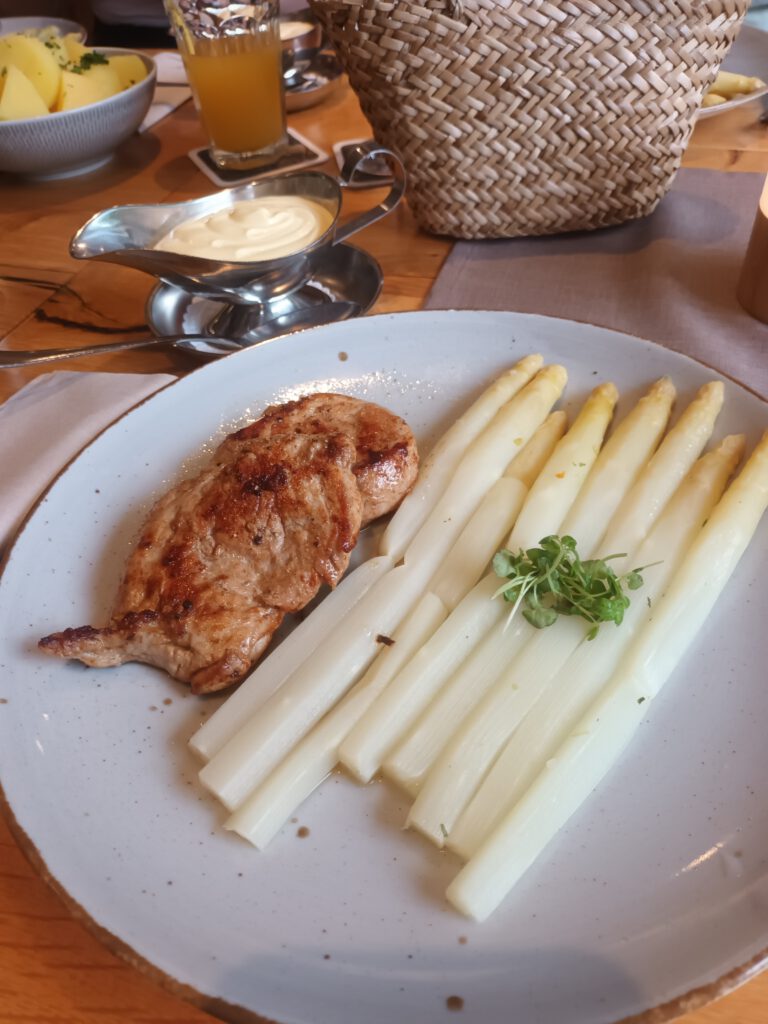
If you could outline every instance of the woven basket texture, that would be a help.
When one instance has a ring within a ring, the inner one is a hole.
[[[399,151],[408,173],[408,201],[419,225],[429,232],[470,239],[539,235],[614,225],[650,213],[671,185],[693,127],[700,101],[737,33],[750,0],[464,0],[311,0],[312,7],[337,51],[379,143]]]

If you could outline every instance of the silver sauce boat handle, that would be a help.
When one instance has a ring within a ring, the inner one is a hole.
[[[334,244],[344,241],[354,234],[389,214],[400,202],[405,192],[406,182],[406,172],[400,157],[393,151],[383,147],[372,141],[349,146],[340,172],[339,183],[344,187],[352,185],[356,172],[364,170],[365,163],[374,159],[384,160],[388,165],[392,174],[392,181],[390,191],[382,201],[370,210],[364,212],[335,231]]]

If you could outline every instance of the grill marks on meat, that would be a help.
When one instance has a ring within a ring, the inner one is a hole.
[[[304,608],[324,582],[334,587],[343,573],[363,522],[394,507],[411,486],[418,465],[413,438],[403,421],[379,407],[343,396],[322,395],[270,409],[262,419],[226,439],[216,452],[213,464],[193,479],[181,482],[157,502],[129,559],[109,625],[102,629],[85,626],[52,634],[38,642],[42,651],[101,668],[134,660],[156,665],[190,684],[194,693],[218,691],[242,679],[264,650],[286,613]]]
[[[353,469],[363,500],[363,525],[392,510],[413,485],[418,471],[418,456],[412,432],[404,421],[380,406],[351,397],[333,394],[317,393],[286,404],[269,407],[260,419],[232,435],[229,440],[233,443],[251,439],[281,436],[297,431],[311,433],[342,432],[353,439],[357,453]]]

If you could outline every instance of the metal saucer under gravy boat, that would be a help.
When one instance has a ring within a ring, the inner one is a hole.
[[[264,304],[236,305],[224,300],[191,294],[187,291],[166,283],[159,283],[149,297],[146,308],[146,317],[149,328],[160,335],[222,335],[245,347],[303,327],[332,322],[364,314],[373,306],[381,290],[382,274],[379,265],[369,253],[347,244],[332,246],[321,266],[300,288]]]
[[[79,229],[70,243],[70,253],[74,258],[102,260],[126,265],[150,274],[189,293],[222,299],[234,304],[266,303],[300,288],[320,268],[334,246],[388,214],[398,205],[405,191],[405,170],[396,153],[372,143],[365,143],[351,149],[338,179],[322,172],[312,171],[290,173],[252,182],[199,198],[178,203],[116,206],[98,213]],[[233,262],[205,259],[154,249],[155,244],[178,224],[228,208],[239,201],[268,195],[298,195],[318,202],[331,212],[333,221],[328,230],[313,243],[293,254],[265,261]],[[337,225],[342,205],[342,191],[369,159],[386,160],[392,169],[393,183],[386,197],[378,204],[342,226]]]

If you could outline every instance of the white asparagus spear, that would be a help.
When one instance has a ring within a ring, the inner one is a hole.
[[[416,678],[426,672],[439,684],[439,680],[448,678],[463,659],[475,641],[500,614],[496,604],[490,600],[498,585],[497,579],[492,575],[481,582],[456,605],[452,603],[449,623],[425,643],[423,651],[414,652],[414,666],[408,665],[409,678]],[[505,477],[525,485],[521,497],[529,485],[535,481],[561,438],[566,424],[566,416],[562,411],[550,414],[508,468]],[[388,737],[385,729],[377,727],[373,735],[365,728],[362,747],[357,747],[356,724],[339,757],[347,768],[362,781],[369,781],[380,766],[387,749]],[[392,700],[382,695],[381,700],[386,702],[378,717],[390,714],[395,724],[400,714],[397,695]],[[449,593],[439,569],[430,586],[449,603],[456,593]],[[469,544],[474,533],[471,522],[464,534]],[[452,572],[455,552],[451,552],[451,558],[445,562],[445,568]],[[409,684],[407,678],[400,686],[406,692]],[[516,516],[520,506],[517,501],[514,510]]]
[[[407,817],[407,826],[418,831],[440,848],[444,845],[461,813],[477,789],[505,742],[539,697],[543,688],[560,670],[568,657],[585,638],[590,627],[581,618],[561,616],[554,625],[545,630],[535,630],[514,659],[500,674],[492,686],[452,736],[428,772]]]
[[[562,525],[559,533],[577,538],[580,555],[583,559],[590,558],[598,548],[601,536],[623,499],[656,449],[665,431],[675,397],[675,389],[670,379],[665,377],[656,381],[617,426],[602,448],[600,455]],[[595,515],[595,504],[600,506],[602,517]]]
[[[443,494],[407,547],[403,556],[406,564],[422,562],[430,566],[430,577],[442,562],[460,532],[490,486],[504,474],[511,460],[544,421],[565,387],[567,375],[563,366],[551,365],[545,367],[509,402],[498,412],[491,422],[465,452]]]
[[[504,477],[493,486],[471,518],[449,556],[430,582],[430,591],[425,598],[435,595],[440,598],[447,611],[452,611],[473,585],[515,520],[530,485],[537,477],[564,431],[566,422],[565,412],[559,411],[550,414],[510,465]],[[396,668],[393,658],[388,661],[392,677],[406,664],[404,640],[400,645],[400,660]],[[408,661],[430,637],[424,636],[423,640],[408,651]],[[379,676],[379,692],[383,691],[384,685]],[[350,720],[348,731],[357,723]],[[360,716],[368,708],[360,706]],[[441,623],[435,622],[433,633]]]
[[[496,682],[503,667],[514,659],[530,637],[530,625],[520,616],[508,625],[506,619],[506,611],[500,601],[494,601],[497,610],[495,619],[490,628],[476,643],[411,728],[385,759],[382,766],[383,774],[415,799],[419,792],[429,771],[458,727]],[[494,591],[498,586],[498,578],[490,577]]]
[[[381,635],[391,636],[423,590],[423,579],[418,566],[412,568],[402,565],[392,569],[372,586],[343,621],[333,629],[312,655],[234,735],[199,772],[200,781],[231,810],[238,806],[253,789],[261,783],[299,739],[331,708],[373,659],[380,646],[376,638]]]
[[[768,503],[768,437],[766,433],[703,527],[650,619],[636,637],[625,660],[602,693],[578,723],[542,773],[448,887],[447,897],[459,911],[480,921],[487,918],[565,824],[600,783],[632,739],[651,702],[668,679],[698,633],[721,594],[754,533]]]
[[[566,418],[562,411],[551,413],[509,465],[503,477],[494,483],[470,518],[445,560],[436,571],[429,583],[429,591],[438,596],[450,612],[477,582],[504,537],[513,526],[532,483],[538,475],[564,430]]]
[[[527,494],[527,488],[517,479],[505,476],[495,482],[486,494],[429,584],[429,590],[439,597],[449,611],[453,609],[478,580],[514,523]]]
[[[548,630],[530,629],[530,638],[513,662],[499,674],[497,680],[448,742],[430,770],[409,813],[407,823],[441,847],[504,745],[546,687],[585,638],[588,629],[580,618],[562,618]],[[626,555],[612,563],[617,573],[626,570],[637,546],[703,447],[711,432],[722,402],[723,384],[715,382],[704,387],[678,420],[629,492],[638,496],[638,504],[628,509],[625,498],[614,517],[601,546],[603,556],[615,554],[616,548],[607,549],[619,537],[633,545],[618,549]]]
[[[638,630],[650,616],[650,610],[660,597],[687,550],[720,497],[743,454],[745,440],[743,435],[726,437],[715,449],[700,458],[678,488],[636,554],[634,561],[639,565],[653,566],[644,575],[644,587],[636,593],[619,629],[603,630],[595,641],[580,646],[549,685],[509,741],[450,832],[447,845],[465,860],[471,857],[545,766],[547,759],[567,735],[610,678]]]
[[[450,618],[424,646],[375,701],[341,745],[339,753],[341,763],[361,781],[369,781],[395,746],[401,741],[444,684],[457,669],[481,634],[464,628],[458,634]],[[618,395],[614,384],[600,384],[590,395],[571,428],[558,443],[539,474],[523,505],[521,516],[531,507],[539,518],[529,518],[529,529],[543,517],[556,528],[594,461],[611,417]],[[474,615],[474,623],[489,628],[497,616],[495,612]],[[518,533],[519,518],[512,535]]]
[[[393,637],[394,643],[384,648],[363,677],[334,708],[303,737],[261,785],[254,791],[225,823],[225,828],[236,831],[260,849],[264,849],[297,808],[322,782],[338,763],[338,745],[355,722],[408,657],[408,652],[420,646],[434,631],[446,615],[445,605],[433,594],[427,593],[413,613],[402,624]]]
[[[563,518],[562,509],[571,507],[595,462],[618,399],[618,391],[613,383],[605,382],[595,387],[585,402],[571,428],[558,444],[533,485],[510,537],[509,548],[514,551],[529,546],[528,539],[535,535],[535,543],[558,530]]]
[[[511,460],[544,421],[563,390],[568,374],[558,365],[545,367],[517,396],[504,406],[464,455],[447,490],[406,551],[405,565],[396,567],[378,581],[354,607],[348,619],[338,624],[316,651],[228,741],[200,772],[200,781],[232,810],[271,772],[291,748],[344,694],[377,654],[376,634],[390,635],[415,604],[486,491],[501,476]]]
[[[678,485],[703,450],[712,433],[715,421],[723,404],[724,390],[722,382],[714,381],[703,386],[669,431],[643,473],[625,496],[601,541],[600,549],[604,554],[627,553],[626,558],[613,560],[612,567],[619,575],[628,568],[628,559],[645,536]]]
[[[312,655],[332,627],[339,621],[346,619],[352,608],[374,582],[393,566],[387,556],[376,556],[363,563],[345,577],[302,622],[298,624],[290,636],[266,658],[262,660],[254,671],[199,729],[189,739],[189,747],[204,760],[209,760],[241,727],[297,668]]]
[[[562,410],[554,410],[545,420],[508,466],[503,476],[519,480],[529,490],[533,484],[563,435],[567,425],[567,414]]]
[[[386,759],[383,766],[384,774],[415,797],[428,772],[455,731],[497,681],[504,666],[509,664],[522,647],[536,632],[526,621],[518,619],[514,629],[504,629],[504,603],[499,601],[498,619],[440,691],[408,733]],[[610,518],[637,477],[636,468],[648,460],[668,419],[675,390],[666,378],[661,378],[636,404],[603,447],[573,505],[557,531],[576,536],[581,551],[582,532],[589,538],[603,533]],[[530,547],[540,537],[519,537],[523,547]]]
[[[365,708],[358,701],[359,716],[363,718],[374,698],[379,696],[395,676],[439,633],[441,624],[472,588],[514,521],[525,498],[526,488],[518,479],[505,477],[495,483],[469,521],[445,563],[440,569],[411,615],[417,615],[422,602],[431,603],[436,597],[445,611],[439,621],[435,621],[431,635],[420,637],[417,644],[414,633],[399,641],[398,659],[387,658],[387,669],[390,673],[385,680],[381,672],[377,677],[379,684],[375,693],[369,686],[366,691],[372,696]],[[485,618],[491,596],[483,593],[480,599],[463,604],[463,613],[470,619]],[[358,777],[368,782],[381,763],[361,763]],[[447,645],[444,649],[444,657],[451,659],[453,648]],[[349,721],[348,733],[356,727],[358,719]],[[388,652],[380,652],[377,661],[383,659]],[[378,669],[375,661],[369,671]]]
[[[525,357],[495,380],[450,427],[441,437],[422,464],[417,482],[409,495],[405,497],[384,531],[380,543],[380,553],[389,555],[394,564],[401,559],[406,548],[444,491],[465,451],[489,424],[498,411],[526,385],[543,365],[542,356],[536,354]]]
[[[450,615],[400,672],[391,681],[388,686],[352,729],[339,747],[339,761],[362,782],[370,781],[391,745],[390,734],[398,729],[401,698],[406,701],[410,700],[411,686],[431,685],[434,679],[440,680],[449,678],[467,654],[475,638],[484,634],[491,623],[497,620],[498,602],[491,600],[499,585],[497,577],[487,576],[469,592]],[[373,708],[386,698],[386,703],[369,719]],[[388,696],[393,686],[397,686],[392,696]],[[377,724],[381,724],[382,732],[377,732]]]

